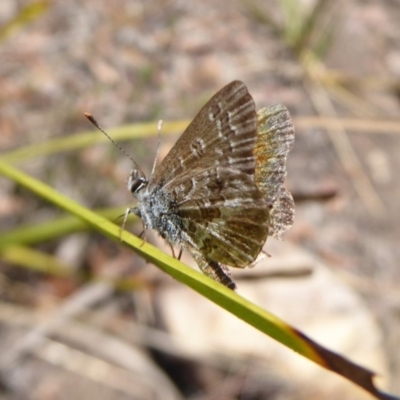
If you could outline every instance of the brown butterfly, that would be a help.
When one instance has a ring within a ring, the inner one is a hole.
[[[285,211],[288,205],[294,210],[290,194],[282,186],[286,171],[285,166],[286,156],[293,143],[294,131],[287,111],[267,109],[257,116],[254,102],[245,85],[239,81],[233,81],[214,95],[199,112],[161,163],[147,179],[136,162],[128,180],[128,188],[138,201],[137,207],[127,209],[127,214],[132,213],[140,217],[145,227],[154,229],[172,246],[177,245],[183,250],[189,251],[205,274],[232,289],[237,288],[227,267],[242,268],[253,265],[258,259],[268,235],[277,236],[291,224],[293,213]],[[287,137],[274,140],[274,122],[277,117],[283,124],[276,132]],[[279,170],[273,171],[275,163]]]

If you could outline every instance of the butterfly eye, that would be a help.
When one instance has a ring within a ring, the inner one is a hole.
[[[129,177],[127,185],[129,191],[134,194],[140,190],[142,188],[147,185],[147,181],[148,182],[146,178],[142,176],[135,176],[135,174],[131,174]]]

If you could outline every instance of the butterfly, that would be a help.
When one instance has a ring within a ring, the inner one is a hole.
[[[137,200],[137,205],[127,210],[126,215],[132,213],[141,218],[145,229],[150,228],[158,232],[172,247],[176,245],[189,252],[206,275],[232,289],[236,286],[228,267],[244,268],[255,264],[263,254],[261,249],[269,235],[278,236],[291,225],[293,214],[287,208],[295,209],[289,192],[282,186],[286,170],[286,156],[293,143],[293,139],[275,140],[273,134],[276,117],[281,123],[280,134],[295,137],[288,111],[265,109],[257,116],[254,102],[244,83],[240,81],[233,81],[216,93],[202,108],[160,164],[154,168],[148,179],[135,162],[126,186]]]

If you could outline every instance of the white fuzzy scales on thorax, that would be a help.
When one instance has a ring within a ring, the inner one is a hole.
[[[167,192],[163,187],[157,186],[147,186],[135,194],[138,200],[137,208],[140,212],[140,216],[146,228],[151,228],[159,232],[163,238],[172,243],[182,243],[182,221],[180,217],[179,219],[177,206],[172,194]]]

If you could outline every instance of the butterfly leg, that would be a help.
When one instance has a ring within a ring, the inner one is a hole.
[[[143,241],[140,246],[141,247],[147,242],[146,233],[146,227],[142,222],[143,229],[139,235],[137,236],[141,239],[143,239]]]
[[[122,243],[122,234],[124,230],[125,226],[128,216],[131,212],[131,209],[129,208],[128,207],[123,215],[124,216],[122,224],[120,228],[120,240]]]
[[[178,253],[178,257],[176,257],[173,245],[169,242],[167,242],[171,249],[172,254],[173,258],[178,259],[176,260],[180,260],[182,255],[183,249],[184,248],[180,248],[179,255]]]
[[[122,234],[125,228],[126,222],[129,215],[130,214],[135,214],[135,209],[133,208],[127,208],[124,214],[123,215],[123,222],[120,229],[120,239],[122,242]],[[139,238],[143,238],[143,242],[140,247],[142,247],[146,242],[147,241],[145,236],[146,228],[142,221],[143,230],[142,231],[139,236]]]
[[[173,245],[169,242],[167,242],[170,247],[172,254],[172,256],[175,260],[176,258],[176,257]]]
[[[178,256],[178,258],[176,259],[180,260],[183,252],[183,248],[181,246]]]
[[[141,247],[147,242],[146,233],[146,229],[144,228],[141,233],[140,232],[139,238],[143,239],[143,241],[140,246]]]

